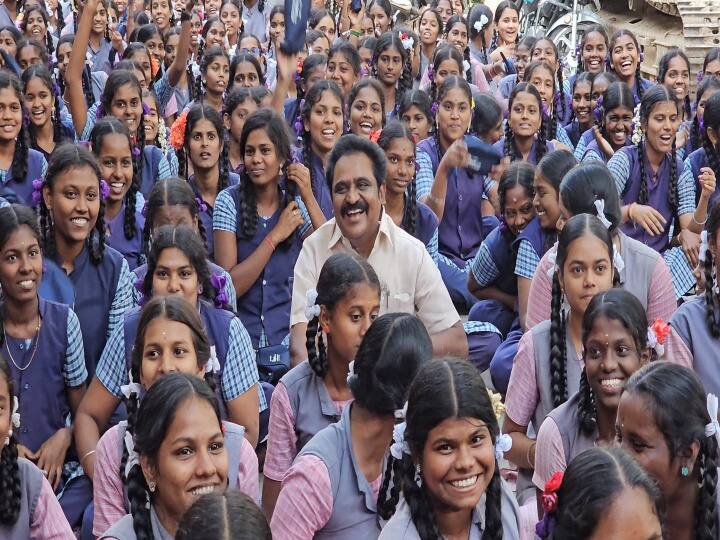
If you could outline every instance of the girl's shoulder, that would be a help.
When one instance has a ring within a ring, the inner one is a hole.
[[[699,169],[708,165],[707,155],[704,148],[702,147],[695,150],[686,157],[685,162],[690,163],[691,167]]]
[[[439,223],[437,217],[433,211],[425,204],[417,200],[416,205],[419,220],[423,222],[427,222],[432,223],[437,227]]]

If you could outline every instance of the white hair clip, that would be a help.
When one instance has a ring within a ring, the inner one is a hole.
[[[602,222],[604,226],[608,229],[610,228],[612,224],[607,218],[604,211],[605,207],[605,203],[604,199],[597,199],[593,202],[596,209],[598,219]]]
[[[718,421],[718,397],[710,392],[707,396],[707,400],[706,404],[708,413],[711,421],[705,426],[705,433],[706,437],[710,437],[715,436],[720,445],[720,424]]]
[[[308,322],[319,316],[321,311],[320,306],[316,302],[318,294],[316,289],[309,289],[306,293],[305,315]]]
[[[20,424],[20,413],[18,412],[19,408],[19,404],[17,396],[13,396],[13,408],[11,416],[11,422],[13,427],[19,428]]]
[[[402,409],[396,409],[394,412],[394,417],[398,420],[405,420],[407,412],[408,403],[406,401]]]
[[[625,264],[623,259],[619,252],[617,250],[613,250],[613,264],[617,272],[621,272],[625,269]]]
[[[395,425],[393,431],[393,442],[390,447],[390,453],[396,460],[400,460],[403,458],[403,454],[411,454],[409,446],[405,439],[404,435],[407,423],[403,422],[402,423]]]
[[[551,263],[551,267],[547,271],[547,275],[552,279],[556,271],[560,269],[558,267],[556,264],[558,243],[557,240],[552,247],[548,252],[547,259]]]
[[[488,17],[484,14],[482,14],[479,20],[474,23],[474,28],[477,32],[481,32],[483,28],[487,25],[489,21]]]
[[[402,45],[405,50],[412,50],[414,45],[414,39],[409,35],[405,32],[400,32],[399,35]]]
[[[703,230],[700,234],[700,245],[698,257],[698,261],[705,262],[706,258],[706,253],[709,247],[708,240],[708,235],[707,230]]]
[[[128,455],[125,467],[125,477],[127,478],[130,472],[135,465],[139,465],[139,457],[137,453],[134,449],[134,443],[133,438],[131,433],[126,429],[124,439],[125,446],[127,450]]]
[[[128,384],[124,385],[120,387],[121,392],[126,399],[130,399],[131,394],[135,393],[139,398],[143,389],[141,385],[133,381],[132,370],[129,370],[128,375]]]
[[[509,434],[503,434],[497,437],[495,448],[495,453],[497,461],[503,459],[505,453],[511,449],[513,445],[513,441]]]
[[[349,386],[351,382],[351,380],[355,377],[354,366],[354,360],[349,363],[349,369],[346,381]]]
[[[221,370],[221,366],[218,358],[216,352],[215,346],[210,346],[210,356],[205,366],[205,373],[217,373]]]

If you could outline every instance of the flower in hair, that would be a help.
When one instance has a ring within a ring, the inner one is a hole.
[[[542,113],[543,117],[549,117],[550,115],[548,104],[544,103],[542,105]]]
[[[101,102],[96,109],[96,115],[95,113],[96,119],[98,119],[103,118],[106,114],[104,107],[104,106]]]
[[[703,80],[704,76],[704,72],[702,71],[698,71],[696,74],[696,79],[697,83],[699,83]]]
[[[132,152],[133,157],[137,158],[140,156],[141,152],[139,147],[133,145]]]
[[[143,114],[146,115],[150,115],[151,113],[151,111],[150,106],[143,102],[142,106]]]
[[[32,181],[32,189],[33,187],[32,196],[32,200],[35,205],[39,205],[42,199],[42,190],[44,183],[42,178],[37,178]]]
[[[102,199],[107,199],[108,195],[109,197],[110,189],[108,183],[104,180],[100,180],[100,190]]]
[[[434,71],[432,66],[428,66],[427,71],[428,78],[431,83],[434,79]]]
[[[720,444],[720,422],[718,422],[718,397],[710,392],[706,398],[706,407],[710,420],[710,421],[705,427],[705,437],[714,437],[718,440],[718,444]]]
[[[545,485],[545,487],[541,497],[543,508],[546,513],[554,512],[557,508],[558,501],[557,492],[562,484],[564,473],[559,471],[554,473]]]
[[[631,128],[633,133],[632,132],[631,142],[635,145],[639,145],[642,139],[642,132],[640,114],[640,104],[635,109],[634,116]]]
[[[706,253],[709,247],[708,238],[708,234],[707,230],[703,230],[700,235],[700,244],[698,258],[699,262],[705,262],[706,258]]]
[[[151,67],[151,73],[153,77],[155,77],[159,71],[160,67],[159,63],[157,59],[154,55],[150,55]]]
[[[217,373],[221,370],[221,366],[218,359],[215,346],[214,345],[210,347],[210,355],[208,360],[205,366],[205,373]]]
[[[505,406],[502,401],[502,396],[498,393],[493,393],[491,390],[487,389],[488,395],[489,395],[493,411],[498,421],[501,420],[505,412]]]
[[[666,339],[670,332],[670,325],[659,318],[658,318],[651,324],[650,328],[653,332],[657,340],[660,345],[664,344]]]
[[[171,127],[169,140],[170,144],[176,151],[180,151],[184,145],[184,140],[187,121],[187,112],[183,112],[176,120]]]
[[[400,32],[399,35],[400,38],[404,49],[408,50],[412,50],[414,43],[414,39],[405,32]]]
[[[227,278],[225,275],[218,273],[213,273],[210,278],[211,283],[217,292],[215,297],[214,302],[217,307],[222,307],[229,304],[229,299],[225,289],[227,282]]]
[[[376,131],[371,132],[369,136],[369,139],[373,142],[377,143],[381,135],[382,131],[383,130],[374,130]]]
[[[439,108],[439,105],[437,101],[433,101],[432,105],[431,106],[431,112],[433,116],[436,116],[438,112]]]
[[[204,213],[208,211],[208,207],[206,203],[199,197],[196,197],[195,200],[198,206],[198,210],[200,213]]]
[[[298,115],[295,121],[294,125],[294,129],[296,134],[298,138],[302,137],[303,130],[304,128],[304,124],[300,115]]]

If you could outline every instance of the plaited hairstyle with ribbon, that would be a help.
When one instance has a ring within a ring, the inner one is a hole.
[[[5,385],[7,393],[0,391],[0,396],[5,398],[6,406],[2,414],[8,414],[8,431],[0,442],[0,526],[11,526],[15,524],[20,516],[22,500],[21,492],[23,485],[18,464],[18,438],[14,433],[20,426],[20,417],[18,411],[18,400],[14,388],[12,375],[4,357],[0,356],[0,388]]]

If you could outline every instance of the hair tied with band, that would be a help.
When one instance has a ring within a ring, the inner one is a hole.
[[[37,178],[32,181],[32,200],[35,205],[39,205],[42,199],[42,191],[44,183],[43,178]]]
[[[708,234],[707,230],[703,230],[700,235],[700,245],[699,249],[698,260],[705,263],[706,257],[706,253],[709,248],[708,238]]]
[[[535,532],[541,538],[547,538],[551,537],[555,524],[555,513],[558,503],[558,498],[557,493],[562,484],[564,472],[555,472],[546,484],[541,497],[542,505],[545,513],[543,519],[537,523]]]
[[[670,332],[670,325],[658,317],[649,327],[647,333],[647,338],[648,346],[656,351],[659,357],[662,357],[664,353],[664,344]]]
[[[211,275],[210,279],[211,285],[216,289],[216,294],[214,301],[215,306],[221,308],[229,304],[229,299],[227,294],[225,288],[227,284],[227,277],[224,275],[216,272]]]
[[[309,289],[306,293],[306,297],[305,314],[308,322],[312,320],[316,317],[319,317],[321,312],[320,306],[316,302],[318,295],[317,290],[313,289]]]
[[[715,437],[719,445],[720,443],[720,424],[718,421],[718,397],[710,392],[707,396],[706,406],[710,421],[705,427],[705,437]]]

